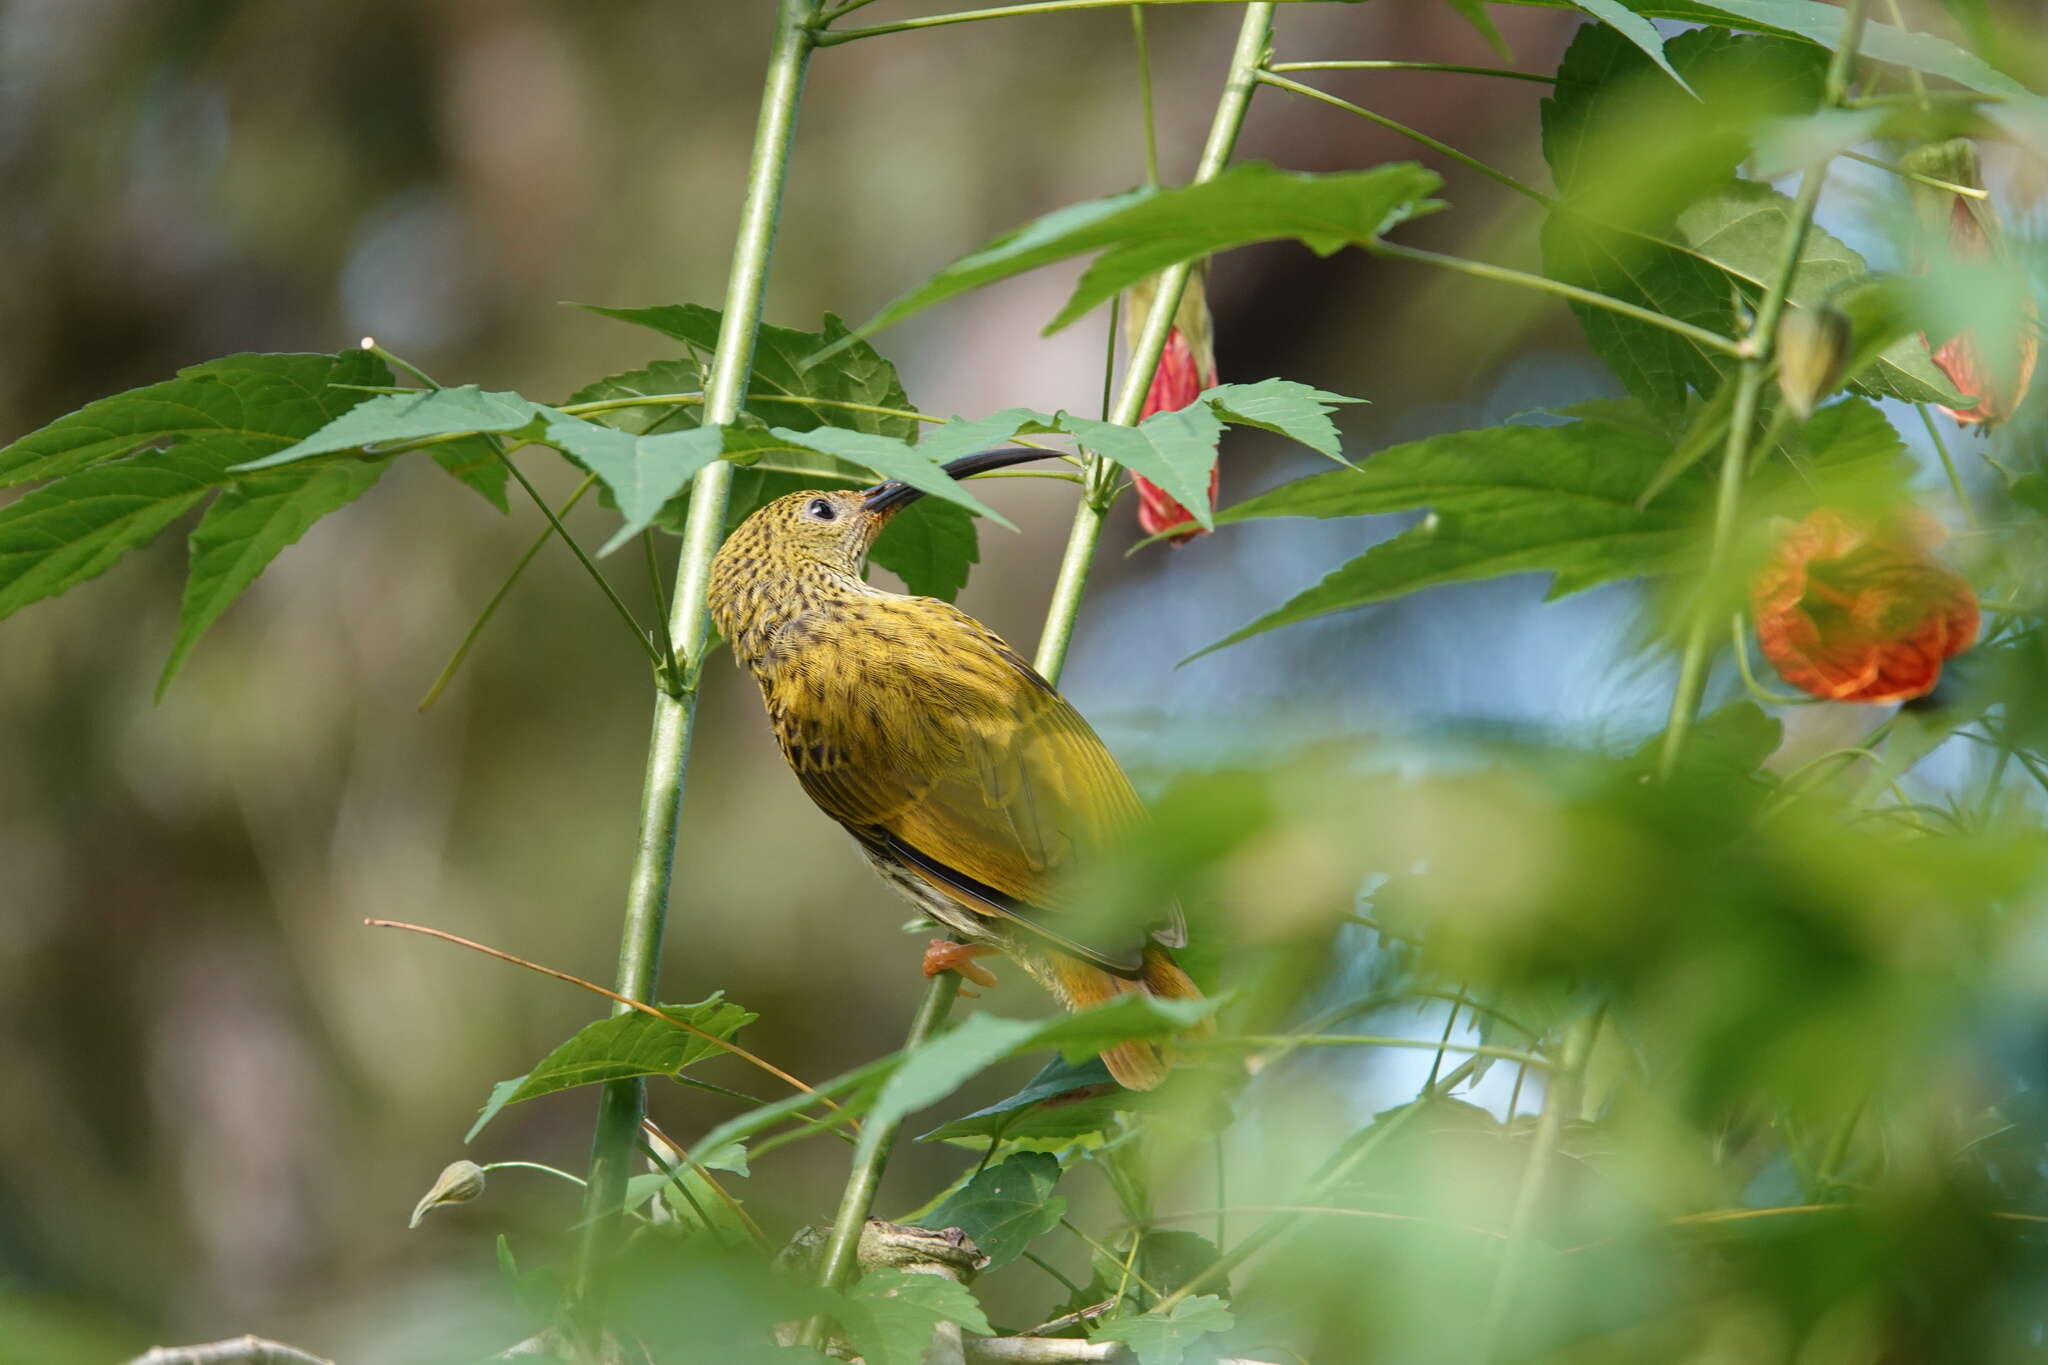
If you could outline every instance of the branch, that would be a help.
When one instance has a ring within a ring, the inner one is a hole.
[[[736,420],[747,392],[800,101],[819,7],[816,0],[780,0],[763,79],[762,95],[711,372],[706,377],[702,423],[722,426]],[[635,1002],[654,998],[666,921],[687,759],[696,716],[697,689],[671,683],[655,693],[633,866],[630,873],[615,982],[618,994]],[[601,1273],[621,1235],[623,1197],[645,1107],[644,1082],[637,1078],[607,1082],[603,1087],[590,1160],[590,1188],[567,1299],[572,1320],[586,1338],[592,1336],[603,1311]],[[709,628],[706,601],[711,560],[722,538],[734,471],[731,462],[716,459],[695,475],[679,558],[668,632],[691,679],[701,667]]]
[[[251,1335],[190,1346],[172,1347],[155,1347],[129,1361],[126,1365],[334,1365],[331,1361],[291,1346]]]

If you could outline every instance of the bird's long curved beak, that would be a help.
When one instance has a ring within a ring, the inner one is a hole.
[[[1058,457],[1059,451],[1031,448],[1004,448],[971,454],[951,461],[942,466],[947,474],[956,479],[1032,461]],[[924,491],[897,480],[888,480],[864,491],[864,508],[869,512],[895,511],[924,496]]]

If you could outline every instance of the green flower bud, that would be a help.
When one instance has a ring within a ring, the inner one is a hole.
[[[1851,348],[1851,323],[1845,314],[1830,305],[1790,309],[1781,319],[1777,332],[1778,383],[1786,402],[1802,421],[1811,416],[1816,405],[1839,385]]]
[[[416,1228],[428,1212],[442,1205],[468,1202],[480,1196],[486,1189],[485,1171],[476,1164],[466,1159],[456,1161],[445,1167],[429,1190],[416,1205],[408,1224],[409,1228]]]

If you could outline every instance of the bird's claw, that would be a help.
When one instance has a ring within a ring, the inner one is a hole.
[[[947,939],[935,939],[930,941],[923,957],[922,970],[924,976],[933,977],[945,971],[955,971],[966,980],[985,988],[997,986],[997,978],[985,968],[977,964],[973,959],[999,951],[988,945],[958,942]],[[962,994],[974,995],[963,987]]]

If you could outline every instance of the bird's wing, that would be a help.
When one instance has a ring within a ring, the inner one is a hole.
[[[815,743],[784,747],[811,798],[860,837],[975,913],[1019,923],[1060,948],[1123,974],[1140,968],[1140,948],[1084,944],[1062,928],[1057,878],[1143,819],[1145,810],[1123,771],[1090,726],[1033,668],[972,618],[933,600],[884,600],[890,609],[879,623],[872,608],[862,634],[871,644],[855,656],[873,660],[839,683],[849,689],[843,703],[804,709],[853,719],[828,725]]]

